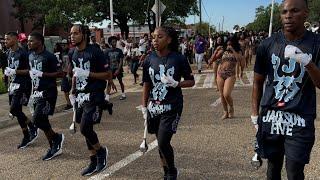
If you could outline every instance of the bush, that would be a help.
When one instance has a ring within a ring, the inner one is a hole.
[[[5,86],[3,79],[3,75],[4,74],[0,73],[0,94],[8,93],[7,92],[7,88]]]

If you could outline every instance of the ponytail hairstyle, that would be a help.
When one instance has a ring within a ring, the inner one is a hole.
[[[172,27],[166,26],[162,26],[158,28],[161,29],[171,38],[171,42],[168,46],[168,48],[169,50],[174,52],[178,52],[179,46],[178,34],[176,30]]]

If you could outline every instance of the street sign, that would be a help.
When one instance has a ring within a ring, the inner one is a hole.
[[[155,3],[152,8],[151,10],[155,13],[157,14],[158,11],[160,16],[164,11],[166,8],[166,6],[159,0],[159,3]]]

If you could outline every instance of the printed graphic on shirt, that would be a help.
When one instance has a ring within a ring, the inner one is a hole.
[[[76,102],[78,103],[78,108],[82,107],[82,105],[86,102],[90,101],[90,93],[79,93],[76,98]]]
[[[297,63],[295,59],[289,59],[289,64],[280,66],[280,62],[281,62],[280,58],[274,54],[272,56],[272,61],[274,72],[274,82],[278,82],[277,83],[274,87],[275,97],[279,102],[288,102],[294,99],[294,97],[298,92],[300,89],[298,85],[298,83],[302,84],[302,80],[305,73],[305,70],[302,64]],[[283,75],[281,76],[277,73],[280,71]],[[298,74],[297,68],[298,69],[300,69],[300,73]],[[300,65],[300,68],[295,67]]]
[[[44,61],[44,57],[42,56],[37,55],[33,55],[32,58],[30,62],[30,66],[31,70],[36,70],[43,71],[43,66],[42,62]],[[31,79],[32,83],[32,87],[35,89],[37,89],[39,87],[40,79],[38,76],[32,76]]]
[[[76,89],[82,91],[80,90],[85,90],[85,89],[88,84],[88,78],[86,77],[77,77],[76,80]],[[85,102],[89,101],[90,99],[90,94],[88,93],[79,93],[77,96],[76,101],[78,104],[79,109],[83,104]],[[89,71],[90,71],[90,61],[84,61],[84,58],[78,58],[79,66],[79,68]],[[76,64],[73,60],[73,66],[76,67],[78,66]]]
[[[76,89],[79,90],[84,90],[88,83],[87,78],[88,77],[77,77],[76,80]],[[79,68],[89,71],[90,71],[90,61],[86,61],[85,63],[83,58],[78,58],[79,64]],[[75,62],[73,62],[74,67],[77,67]]]
[[[119,67],[119,60],[120,52],[116,51],[111,51],[107,54],[109,55],[110,63],[110,68],[113,69],[118,69]]]
[[[16,77],[16,75],[13,75],[13,76],[9,78],[9,90],[8,88],[9,94],[13,94],[15,90],[19,89],[20,85],[21,84],[13,83]],[[19,66],[19,60],[14,57],[9,57],[8,60],[8,66],[9,68],[17,70]]]
[[[271,123],[271,125],[270,134],[285,135],[289,136],[293,136],[292,131],[294,127],[306,127],[305,119],[294,113],[292,113],[281,111],[269,110],[266,115],[262,117],[262,122],[265,123]]]
[[[171,110],[172,109],[170,104],[163,104],[161,103],[165,98],[168,92],[168,86],[165,84],[161,82],[161,76],[164,75],[173,77],[175,71],[174,67],[169,68],[166,73],[165,70],[165,66],[160,64],[159,67],[159,74],[155,74],[155,70],[151,67],[149,67],[149,73],[151,80],[153,84],[152,94],[152,98],[154,102],[150,102],[148,106],[148,109],[151,115],[151,117],[158,115]]]

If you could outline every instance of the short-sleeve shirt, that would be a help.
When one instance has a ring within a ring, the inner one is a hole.
[[[120,65],[121,59],[125,58],[124,57],[122,50],[118,48],[113,48],[115,49],[111,48],[113,49],[108,50],[105,54],[107,61],[109,64],[110,69],[113,70],[113,71],[118,69]]]
[[[15,51],[13,51],[9,50],[8,53],[7,62],[8,60],[8,67],[12,69],[21,70],[26,70],[30,69],[29,65],[28,56],[28,52],[22,49],[23,48],[19,48]],[[23,84],[30,83],[31,79],[30,80],[30,76],[26,75],[14,75],[13,78],[12,82],[15,83],[22,85]]]
[[[45,50],[38,54],[34,53],[36,52],[31,52],[29,55],[29,64],[31,69],[39,70],[40,71],[50,73],[54,73],[60,71],[61,67],[61,65],[55,55],[46,50]],[[50,77],[35,77],[31,79],[34,90],[40,91],[57,89],[56,88],[57,86],[56,82],[56,78]]]
[[[158,115],[164,112],[169,111],[175,108],[175,106],[181,105],[183,102],[183,98],[182,91],[180,87],[174,88],[170,87],[165,84],[161,82],[161,77],[164,73],[167,76],[171,76],[174,80],[179,81],[183,78],[186,80],[194,80],[190,66],[186,58],[182,55],[176,52],[170,52],[167,56],[163,57],[159,57],[154,51],[145,59],[143,66],[143,82],[148,82],[151,86],[151,90],[149,94],[149,100],[154,104],[152,107],[148,106],[150,113],[154,115]],[[159,105],[159,107],[156,106]]]
[[[205,48],[207,44],[207,42],[203,39],[197,39],[195,42],[195,49],[197,54],[201,54],[205,52]]]
[[[266,81],[265,90],[260,104],[262,108],[291,112],[295,113],[302,117],[307,116],[314,119],[316,116],[316,90],[305,68],[294,59],[284,59],[284,52],[286,45],[292,45],[298,47],[303,53],[312,54],[312,61],[317,63],[316,65],[320,68],[319,60],[320,56],[316,55],[319,50],[319,45],[315,45],[320,42],[319,36],[312,33],[313,32],[306,31],[302,39],[294,41],[287,41],[282,32],[278,33],[263,41],[257,49],[256,58],[256,62],[254,68],[255,73],[263,75],[267,77]]]
[[[96,47],[92,45],[88,45],[84,50],[80,51],[79,52],[76,48],[72,50],[70,50],[69,55],[69,56],[72,61],[71,66],[72,64],[72,68],[76,67],[92,72],[107,72],[108,68],[107,62],[105,57],[101,49]],[[87,78],[79,77],[77,78],[76,79],[76,93],[84,93],[99,92],[103,92],[106,87],[106,82],[105,80],[101,80],[95,79],[89,77]]]

